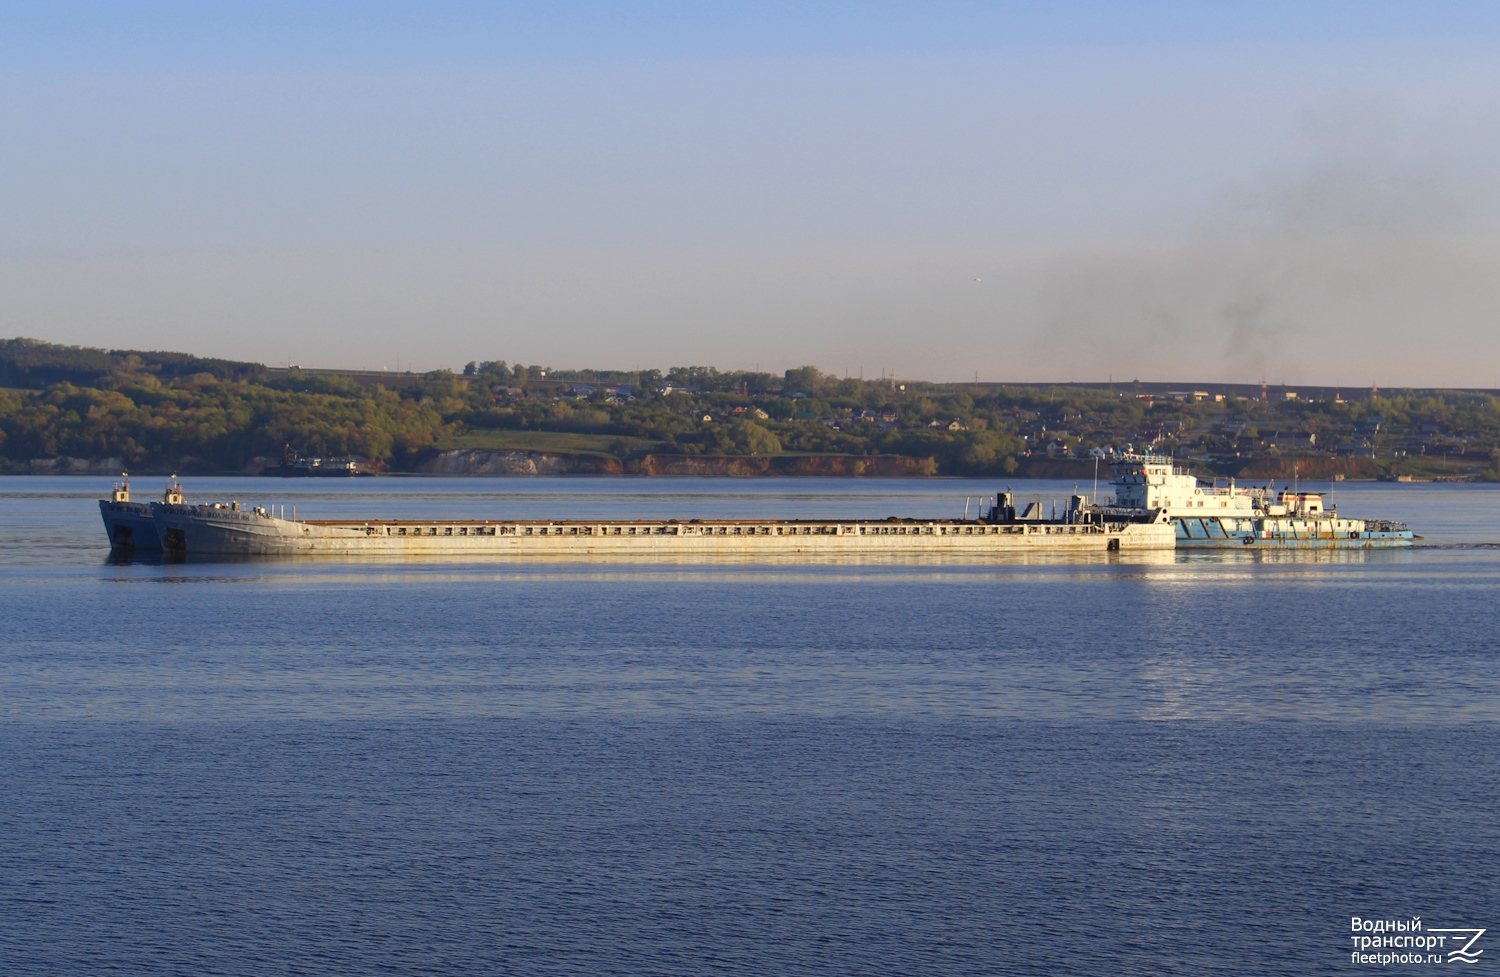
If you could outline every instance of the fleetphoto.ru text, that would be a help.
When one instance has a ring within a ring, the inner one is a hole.
[[[1484,950],[1477,945],[1487,928],[1461,927],[1424,928],[1421,916],[1415,916],[1405,919],[1369,919],[1351,916],[1352,963],[1378,966],[1457,963],[1473,964],[1478,962]]]

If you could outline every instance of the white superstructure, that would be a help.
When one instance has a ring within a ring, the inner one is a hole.
[[[1205,486],[1186,469],[1175,466],[1171,457],[1146,455],[1130,457],[1115,466],[1115,507],[1165,513],[1171,518],[1213,516],[1252,517],[1262,515],[1266,502],[1266,490],[1237,487],[1231,478],[1225,486],[1215,483]]]

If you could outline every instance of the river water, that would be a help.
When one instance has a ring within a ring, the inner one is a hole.
[[[1412,551],[1284,556],[1233,553],[1074,562],[759,565],[111,561],[95,503],[107,479],[0,477],[0,970],[7,974],[1131,974],[1429,972],[1434,965],[1356,963],[1350,917],[1493,929],[1473,947],[1500,957],[1499,649],[1500,488],[1476,485],[1338,485],[1344,514],[1404,519],[1425,538]],[[955,515],[997,485],[955,480],[439,479],[391,478],[342,482],[193,478],[188,498],[295,505],[301,517],[683,517]],[[1062,498],[1073,484],[1014,482],[1018,495]]]

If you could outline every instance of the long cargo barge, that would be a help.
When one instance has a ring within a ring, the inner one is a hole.
[[[1019,515],[1004,492],[984,517],[972,519],[677,520],[499,520],[491,519],[299,520],[260,506],[242,508],[237,502],[204,504],[154,503],[150,506],[163,550],[174,555],[216,555],[483,556],[548,557],[722,556],[742,558],[824,555],[928,554],[1097,553],[1172,550],[1175,544],[1172,528],[1164,519],[1107,518],[1075,495],[1061,514],[1044,519],[1038,502]]]
[[[161,502],[133,503],[126,482],[99,504],[112,547],[119,549],[160,549],[171,555],[364,555],[384,558],[423,557],[729,557],[741,559],[899,554],[988,556],[1021,553],[1075,554],[1206,549],[1379,549],[1410,546],[1417,537],[1403,524],[1385,520],[1345,519],[1317,494],[1202,484],[1167,459],[1147,456],[1128,460],[1116,467],[1115,498],[1100,506],[1077,494],[1048,516],[1039,500],[1019,510],[1011,493],[1001,493],[978,519],[606,520],[423,519],[333,520],[289,518],[263,506],[244,508],[237,501],[187,505],[174,475]]]

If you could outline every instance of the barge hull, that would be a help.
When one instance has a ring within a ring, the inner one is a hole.
[[[630,557],[636,556],[773,557],[799,554],[837,556],[900,554],[967,555],[1026,553],[1099,553],[1173,550],[1176,541],[1168,524],[1076,525],[990,525],[975,523],[909,521],[900,523],[762,521],[686,523],[635,522],[381,521],[362,522],[296,521],[208,507],[157,506],[156,521],[167,549],[191,555],[288,555],[307,554],[401,556]]]
[[[151,550],[162,550],[157,521],[154,517],[151,504],[145,503],[100,500],[101,514],[111,546],[116,549]]]

